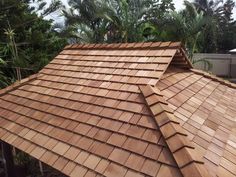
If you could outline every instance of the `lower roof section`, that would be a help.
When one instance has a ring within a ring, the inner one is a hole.
[[[203,72],[182,70],[173,68],[169,69],[157,85],[161,92],[165,97],[169,106],[180,124],[185,130],[188,135],[188,137],[194,145],[199,155],[204,157],[205,166],[212,176],[218,176],[222,177],[227,176],[231,177],[236,176],[236,121],[235,117],[236,113],[236,88],[234,84],[229,83]]]
[[[91,174],[99,176],[162,176],[167,173],[171,176],[182,176],[182,175],[159,129],[156,125],[140,91],[137,85],[134,91],[126,92],[119,90],[103,89],[95,88],[91,86],[86,87],[70,84],[66,85],[47,80],[39,76],[36,80],[32,80],[0,97],[0,139],[23,151],[69,176],[90,176]]]

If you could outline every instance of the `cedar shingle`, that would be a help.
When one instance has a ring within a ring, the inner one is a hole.
[[[75,167],[76,165],[77,164],[71,161],[69,161],[64,167],[62,170],[62,172],[66,174],[66,175],[70,175],[70,174]]]
[[[143,154],[148,144],[148,143],[138,140],[132,139],[133,138],[128,138],[124,144],[123,147],[124,148],[131,151],[136,153]]]
[[[170,167],[165,165],[161,165],[160,170],[159,169],[157,177],[167,176],[170,177],[180,177],[182,176],[178,170],[177,168]]]
[[[162,42],[152,42],[148,43],[116,44],[99,44],[71,45],[66,47],[55,59],[36,75],[26,79],[0,91],[0,139],[11,144],[70,176],[94,176],[98,175],[117,176],[140,176],[147,175],[154,176],[173,175],[177,176],[193,174],[207,176],[206,167],[210,174],[218,175],[234,173],[234,162],[236,151],[235,145],[236,139],[232,132],[236,112],[235,107],[235,85],[229,83],[203,72],[193,70],[182,48],[180,43]],[[193,154],[205,155],[205,165]],[[179,169],[183,165],[187,166],[183,169]],[[185,150],[189,147],[195,149]],[[186,164],[192,162],[190,166]],[[195,143],[187,141],[188,139]],[[153,87],[146,86],[148,84]]]
[[[105,176],[116,177],[123,177],[125,174],[127,170],[122,166],[117,165],[113,163],[110,163],[107,168],[104,174]]]
[[[145,160],[146,159],[141,156],[133,154],[130,154],[130,155],[125,164],[126,166],[134,170],[139,171],[140,171],[140,170],[142,167]]]
[[[141,170],[142,172],[151,176],[156,176],[157,173],[160,167],[160,164],[154,161],[153,161],[146,159]]]
[[[94,155],[89,155],[89,156],[83,164],[85,166],[89,168],[90,169],[95,169],[99,162],[100,162],[101,158],[98,157]]]
[[[126,136],[121,135],[116,133],[113,133],[110,137],[107,142],[116,146],[122,146],[123,144],[126,140],[127,139]]]
[[[68,161],[68,160],[62,157],[59,157],[54,164],[53,164],[56,169],[60,171],[67,165]]]
[[[108,159],[112,160],[113,161],[118,163],[123,164],[125,163],[130,154],[129,152],[122,150],[118,148],[115,148],[111,154],[110,155]]]
[[[85,168],[81,166],[78,165],[76,166],[75,167],[70,174],[71,177],[84,176],[88,170]]]

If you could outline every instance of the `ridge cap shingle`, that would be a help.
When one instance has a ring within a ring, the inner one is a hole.
[[[180,48],[182,47],[181,42],[173,42],[169,41],[167,42],[146,42],[128,43],[112,43],[94,44],[95,43],[87,44],[73,44],[65,46],[64,50],[73,49],[154,49],[169,48],[167,49],[174,48]]]
[[[187,137],[187,135],[184,130],[179,124],[176,120],[177,120],[172,112],[169,108],[168,105],[160,91],[157,87],[150,86],[149,84],[145,86],[139,86],[140,90],[143,95],[147,105],[153,115],[155,122],[166,142],[166,143],[182,174],[185,177],[189,176],[190,172],[194,176],[205,177],[210,176],[207,171],[201,158],[197,154],[195,148],[192,144]]]

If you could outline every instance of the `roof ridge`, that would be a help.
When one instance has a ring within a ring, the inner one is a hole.
[[[170,42],[148,42],[130,43],[114,43],[92,44],[75,44],[67,45],[64,49],[64,50],[69,49],[69,50],[72,49],[148,49],[167,48],[181,48],[181,42],[174,42],[168,41]]]
[[[1,96],[15,89],[19,88],[19,87],[24,85],[29,82],[36,79],[38,77],[38,73],[37,73],[35,74],[34,74],[30,76],[19,81],[14,82],[14,83],[7,87],[3,89],[0,89],[0,96]]]
[[[198,74],[204,76],[204,77],[212,79],[214,81],[216,81],[220,83],[221,84],[228,86],[228,87],[236,89],[236,84],[224,79],[209,73],[208,72],[196,69],[189,69],[196,74]]]
[[[181,171],[183,176],[186,177],[191,173],[195,174],[193,176],[205,177],[210,176],[207,171],[203,164],[205,164],[200,157],[196,153],[195,148],[188,138],[186,133],[176,120],[177,120],[172,112],[169,107],[161,92],[158,88],[149,85],[144,86],[139,86],[140,89],[151,112],[152,112],[155,122],[160,129],[160,131],[177,164]]]

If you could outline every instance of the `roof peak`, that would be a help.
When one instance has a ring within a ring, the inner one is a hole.
[[[170,42],[147,42],[129,43],[112,43],[94,44],[76,44],[68,45],[63,49],[148,49],[146,48],[151,49],[170,48],[181,48],[181,42],[172,42],[168,41]]]

